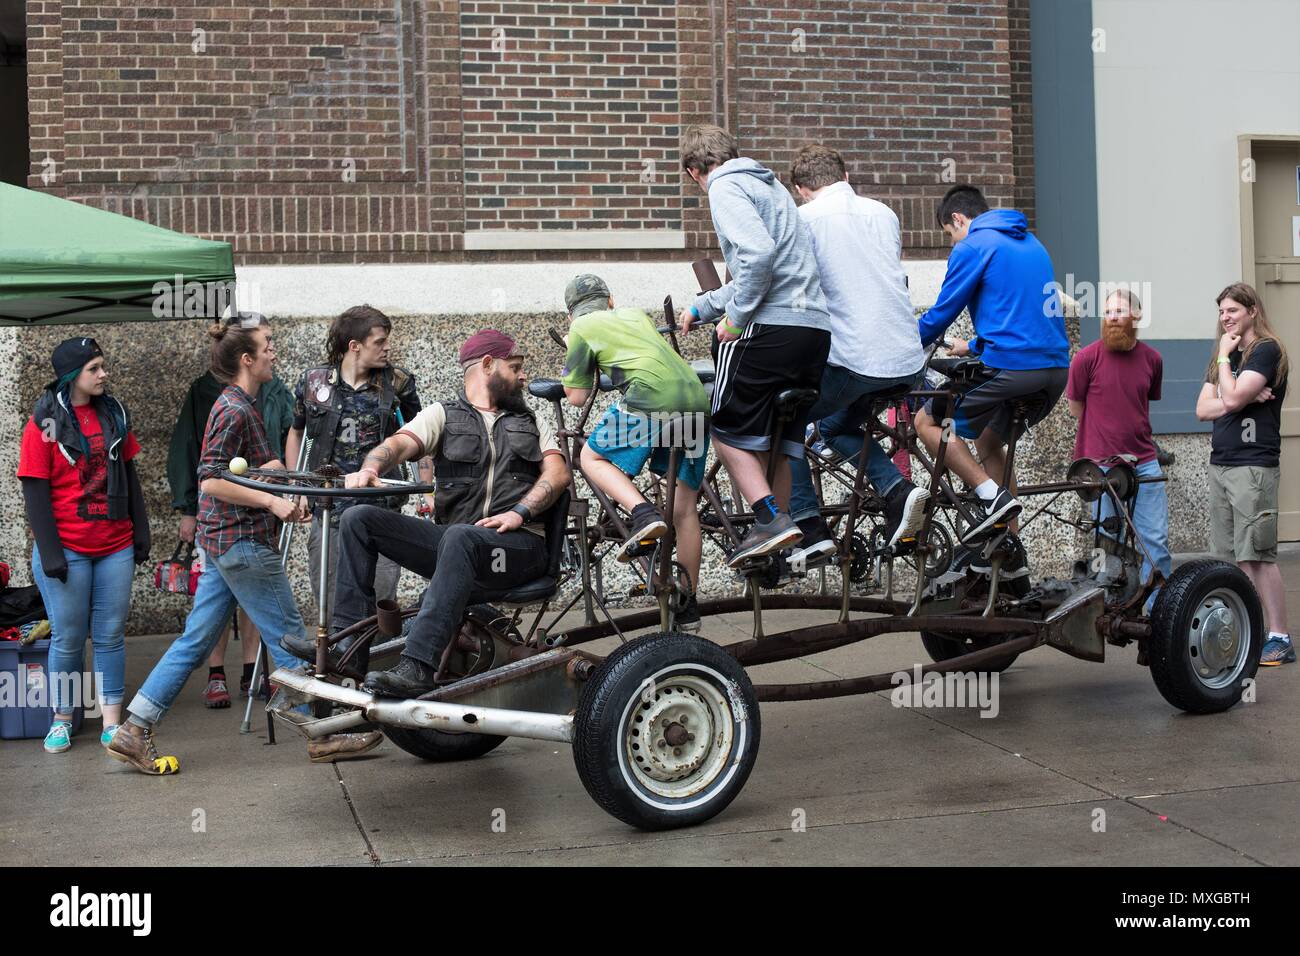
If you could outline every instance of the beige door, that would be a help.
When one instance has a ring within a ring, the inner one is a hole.
[[[1279,485],[1279,538],[1288,541],[1300,540],[1300,257],[1294,234],[1300,224],[1300,140],[1273,140],[1254,138],[1251,144],[1255,178],[1251,198],[1254,280],[1252,284],[1259,291],[1273,327],[1285,343],[1292,370],[1282,416],[1281,481]]]

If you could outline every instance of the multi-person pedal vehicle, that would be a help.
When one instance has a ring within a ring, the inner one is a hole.
[[[599,388],[569,421],[560,382],[541,378],[528,385],[532,396],[553,405],[559,442],[576,478],[544,518],[550,559],[546,575],[505,590],[473,593],[462,627],[441,660],[438,688],[414,700],[376,697],[359,689],[364,675],[358,661],[388,667],[403,648],[402,623],[419,609],[380,606],[377,615],[332,635],[319,625],[314,667],[273,673],[279,688],[269,707],[284,716],[309,703],[313,717],[294,716],[293,726],[312,738],[367,724],[380,725],[396,746],[428,761],[449,761],[482,756],[511,736],[570,743],[579,777],[594,800],[611,815],[638,828],[663,829],[700,823],[722,811],[743,788],[757,757],[761,735],[760,704],[864,694],[891,688],[893,673],[800,683],[753,683],[746,668],[823,652],[885,634],[918,632],[930,660],[923,672],[1001,672],[1022,653],[1044,644],[1088,661],[1104,661],[1107,646],[1138,645],[1137,662],[1149,667],[1158,690],[1173,706],[1192,713],[1215,713],[1235,705],[1255,673],[1263,641],[1261,605],[1247,577],[1233,565],[1208,558],[1184,564],[1164,581],[1157,570],[1142,580],[1143,546],[1132,519],[1133,502],[1144,479],[1127,460],[1075,461],[1061,481],[1021,486],[1015,492],[1026,505],[1019,530],[1046,514],[1075,526],[1088,540],[1069,577],[1036,579],[1016,528],[1000,525],[980,541],[963,543],[964,529],[975,526],[973,493],[956,489],[945,466],[949,429],[931,459],[906,420],[887,426],[874,415],[864,427],[910,453],[929,483],[924,522],[915,534],[886,547],[881,502],[865,482],[865,447],[858,462],[837,460],[812,446],[807,451],[819,489],[840,488],[841,500],[824,493],[823,514],[835,529],[839,547],[822,570],[794,566],[782,555],[764,556],[741,567],[746,594],[698,602],[702,617],[749,612],[754,623],[750,639],[724,646],[674,628],[686,586],[673,555],[673,529],[632,563],[657,607],[611,612],[601,583],[600,562],[629,531],[622,515],[602,492],[579,496],[580,446]],[[724,493],[716,465],[707,473],[699,504],[707,535],[735,546],[754,517]],[[878,411],[898,401],[954,395],[978,382],[985,371],[978,360],[933,358],[926,388],[881,394]],[[310,496],[393,494],[394,488],[344,490],[338,474],[248,472],[229,481]],[[826,622],[769,633],[763,614],[784,609],[824,610]],[[793,390],[778,397],[773,434],[817,397],[815,391]],[[665,515],[672,516],[675,481],[662,481],[652,489]],[[686,440],[670,434],[669,476],[675,475]],[[1018,440],[1033,409],[1013,407],[1013,434]],[[591,652],[590,644],[608,637],[619,643],[608,655]],[[703,382],[712,381],[711,365],[693,363]],[[1004,478],[1009,480],[1017,444],[1010,442]],[[1099,520],[1101,498],[1111,501],[1113,515]]]

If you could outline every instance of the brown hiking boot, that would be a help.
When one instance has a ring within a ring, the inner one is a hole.
[[[339,733],[308,741],[307,750],[311,762],[324,763],[354,758],[375,748],[383,739],[383,734],[379,730],[366,733]]]
[[[173,775],[179,772],[179,762],[175,756],[159,756],[154,744],[152,728],[142,728],[128,721],[123,721],[107,747],[109,755],[118,760],[130,764],[143,773],[149,775]]]

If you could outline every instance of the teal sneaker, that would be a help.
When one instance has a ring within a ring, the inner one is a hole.
[[[1259,662],[1261,666],[1277,666],[1287,663],[1295,663],[1297,659],[1294,646],[1289,638],[1275,637],[1270,639],[1264,644]]]
[[[54,720],[44,740],[44,748],[45,752],[53,754],[65,752],[70,749],[71,743],[70,739],[71,721]]]
[[[105,725],[100,737],[100,742],[103,747],[107,748],[117,730],[119,725]]]

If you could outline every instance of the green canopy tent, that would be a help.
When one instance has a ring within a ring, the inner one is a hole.
[[[0,183],[0,326],[48,325],[218,317],[234,299],[233,252],[229,243],[194,238],[127,217],[24,188]]]

